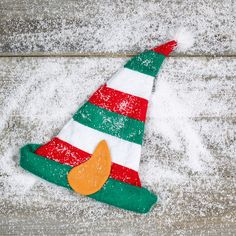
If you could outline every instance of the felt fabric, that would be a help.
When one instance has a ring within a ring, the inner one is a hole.
[[[128,141],[94,129],[79,123],[71,119],[67,124],[61,131],[57,136],[59,139],[64,141],[88,153],[92,153],[94,150],[98,142],[102,140],[107,140],[111,152],[112,162],[126,167],[138,172],[141,153],[141,145],[134,143]]]
[[[90,97],[88,101],[94,105],[95,105],[110,111],[122,115],[144,122],[145,122],[148,103],[148,100],[144,99],[140,97],[128,94],[115,89],[110,88],[106,85],[103,85]]]
[[[109,149],[105,140],[102,140],[97,146],[95,150],[89,160],[71,169],[67,176],[68,182],[70,186],[74,191],[79,193],[83,195],[89,195],[95,193],[101,189],[107,180],[110,174],[111,166],[111,159]]]
[[[103,186],[104,178],[100,182],[95,170],[94,179],[90,176],[88,179],[98,180],[99,184],[96,188],[97,193],[89,194],[88,196],[97,200],[126,209],[142,213],[147,212],[156,201],[157,197],[153,194],[141,186],[138,172],[141,154],[141,147],[144,134],[144,128],[148,104],[151,94],[154,80],[165,58],[175,47],[174,41],[168,43],[144,52],[132,58],[106,84],[98,89],[78,110],[73,117],[63,128],[60,133],[49,142],[42,146],[33,145],[25,146],[21,151],[21,166],[35,174],[51,182],[71,189],[67,179],[68,171],[69,173],[74,166],[75,170],[71,172],[73,181],[69,181],[72,185],[75,191],[83,192],[89,184],[86,180],[79,176],[80,174],[86,176],[85,172],[78,174],[78,170],[84,166],[93,166],[88,163],[95,161],[91,156],[97,145],[102,140],[106,140],[110,149],[112,166],[108,175],[105,167],[104,171],[109,177]],[[88,176],[91,174],[90,168],[86,167]]]
[[[139,121],[119,114],[97,106],[90,103],[91,102],[86,102],[75,114],[73,117],[74,120],[79,123],[94,129],[111,135],[125,140],[139,144],[142,144],[143,137],[144,131],[144,122]]]
[[[61,163],[62,164],[66,164],[74,167],[86,161],[90,158],[91,154],[80,149],[62,140],[57,137],[54,137],[51,141],[43,145],[36,150],[35,153],[39,155],[44,156],[48,158]]]
[[[156,195],[144,188],[137,187],[132,185],[128,184],[109,178],[103,186],[100,191],[87,196],[89,197],[102,202],[124,209],[132,211],[139,213],[144,213],[148,212],[151,208],[158,200]],[[72,167],[49,159],[38,155],[34,153],[41,145],[35,144],[28,144],[20,149],[21,155],[20,164],[23,168],[44,179],[48,181],[67,188],[72,190],[67,180],[67,176]]]
[[[130,184],[136,186],[141,187],[141,183],[138,172],[129,168],[126,167],[118,164],[116,163],[112,163],[111,171],[110,176],[112,178],[116,180]]]
[[[154,80],[154,77],[128,68],[122,68],[115,74],[113,76],[107,83],[107,87],[115,89],[124,93],[143,98],[147,100],[151,99],[150,98]]]
[[[163,61],[164,61],[166,55],[160,54],[151,50],[149,50],[145,52],[138,55],[134,57],[126,63],[124,67],[127,68],[155,77],[159,70]]]
[[[64,141],[63,141],[56,137],[55,136],[52,140],[45,144],[39,147],[35,152],[38,155],[43,156],[55,161],[59,162],[59,163],[68,165],[74,167],[83,163],[88,160],[91,156],[92,154],[89,153],[81,150],[81,149],[75,147]],[[117,180],[130,184],[141,187],[141,183],[139,177],[138,172],[129,168],[126,167],[113,162],[111,168],[110,177]]]
[[[169,42],[168,42],[159,46],[155,47],[152,49],[153,51],[158,53],[161,54],[166,55],[164,56],[169,56],[169,55],[175,48],[177,46],[177,42],[174,40]]]

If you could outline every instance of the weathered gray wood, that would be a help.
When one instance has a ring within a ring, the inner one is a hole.
[[[77,108],[98,86],[104,82],[124,63],[125,59],[121,58],[0,58],[0,157],[0,234],[4,235],[15,234],[27,235],[44,234],[56,235],[61,234],[70,234],[117,235],[121,234],[142,235],[201,235],[229,235],[235,233],[235,212],[236,208],[234,200],[236,192],[235,181],[236,166],[235,159],[236,144],[235,139],[235,83],[235,59],[219,58],[212,59],[196,58],[171,58],[165,63],[156,83],[157,106],[162,111],[158,120],[160,126],[169,126],[174,133],[167,135],[161,129],[153,130],[151,112],[148,119],[140,169],[140,175],[143,185],[160,195],[160,202],[148,215],[140,215],[114,208],[78,195],[67,190],[43,181],[37,178],[31,185],[31,175],[27,175],[18,166],[19,157],[18,148],[28,142],[40,143],[48,141],[51,137],[57,133]],[[199,148],[203,148],[206,156],[195,156],[195,161],[203,167],[196,171],[188,161],[190,157],[188,148],[192,149],[191,144],[197,141],[201,141]],[[172,114],[171,109],[181,111]],[[187,128],[191,134],[183,132]],[[180,141],[180,147],[175,146],[179,143],[175,139]],[[172,101],[176,107],[171,107]],[[208,154],[212,158],[207,160]],[[193,134],[195,138],[191,139]]]
[[[20,102],[19,98],[23,106],[28,103],[33,103],[29,98],[40,100],[40,96],[45,99],[55,108],[59,105],[62,119],[77,108],[77,105],[84,100],[97,88],[111,77],[128,59],[118,58],[0,58],[0,96],[3,106],[10,100]],[[165,89],[168,85],[167,91],[177,97],[182,104],[188,108],[191,112],[183,115],[194,118],[203,117],[207,118],[211,117],[216,118],[220,117],[229,118],[235,117],[236,111],[235,103],[236,93],[235,75],[236,67],[236,58],[215,58],[210,59],[202,58],[170,58],[165,61],[157,78],[156,91],[162,95],[156,99],[163,99]],[[48,116],[47,111],[40,107],[40,112],[35,111],[34,116]],[[24,108],[25,115],[31,115],[31,112]],[[3,107],[1,107],[0,114],[3,115]],[[66,103],[70,97],[70,104]],[[37,106],[43,106],[40,102]]]
[[[24,234],[32,233],[45,234],[68,234],[72,233],[77,234],[82,233],[86,235],[90,233],[113,234],[126,234],[128,233],[141,235],[146,234],[151,235],[155,233],[163,235],[182,233],[188,235],[201,232],[205,235],[213,235],[219,233],[224,233],[227,235],[235,230],[234,217],[235,205],[232,198],[235,193],[233,180],[215,181],[214,177],[204,179],[198,178],[190,178],[188,182],[176,186],[164,185],[161,184],[168,196],[162,196],[164,200],[168,199],[168,204],[166,205],[162,202],[154,208],[152,212],[147,215],[139,215],[113,208],[84,197],[78,196],[66,190],[42,182],[37,184],[29,193],[22,197],[21,202],[1,201],[1,208],[4,213],[1,217],[1,232],[11,234],[21,233]],[[203,186],[207,186],[207,189],[199,188],[199,180]],[[159,191],[164,190],[158,186]]]
[[[108,52],[125,54],[133,53],[153,46],[168,39],[168,31],[183,26],[188,28],[193,31],[196,37],[195,46],[188,50],[186,54],[216,55],[214,54],[227,55],[236,53],[235,24],[235,5],[234,1],[223,0],[185,1],[166,0],[160,1],[109,1],[86,1],[88,0],[78,1],[70,0],[66,1],[28,0],[1,0],[0,5],[0,52],[8,54],[21,53],[40,53],[44,52],[81,54],[96,53],[104,53]]]

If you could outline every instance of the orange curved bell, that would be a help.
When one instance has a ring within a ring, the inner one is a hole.
[[[69,184],[74,191],[79,193],[83,195],[89,195],[94,193],[100,190],[109,177],[111,169],[111,158],[109,149],[106,140],[101,140],[103,141],[99,142],[95,150],[90,159],[83,163],[75,167],[68,173],[67,177]]]

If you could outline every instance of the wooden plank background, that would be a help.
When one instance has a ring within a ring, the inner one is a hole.
[[[196,44],[192,49],[188,50],[187,54],[202,55],[234,55],[236,50],[235,39],[235,5],[234,1],[225,0],[209,1],[175,1],[171,0],[155,1],[113,1],[109,0],[105,1],[100,0],[96,1],[53,0],[49,2],[46,0],[26,0],[22,1],[12,0],[1,0],[1,4],[0,8],[1,14],[0,33],[1,31],[0,45],[1,43],[0,51],[5,54],[12,53],[47,53],[83,54],[96,54],[103,55],[104,53],[121,54],[132,54],[144,49],[151,47],[157,43],[162,42],[168,39],[167,32],[181,26],[187,27],[196,33]]]
[[[103,235],[235,235],[236,230],[235,203],[236,188],[235,183],[236,157],[236,59],[235,4],[234,0],[182,1],[167,0],[159,1],[121,1],[27,0],[0,0],[0,140],[0,235],[58,235],[62,234]],[[146,130],[140,169],[140,176],[143,184],[160,196],[161,202],[147,215],[140,215],[114,208],[70,192],[64,189],[37,179],[32,185],[31,175],[26,175],[18,166],[19,156],[18,149],[26,143],[42,143],[47,141],[60,130],[76,109],[97,87],[109,79],[116,70],[132,55],[169,39],[172,31],[181,26],[185,26],[195,34],[195,45],[185,52],[176,51],[164,64],[155,87],[157,98],[165,104],[158,104],[163,112],[165,107],[173,108],[170,103],[176,99],[184,103],[184,109],[173,113],[167,109],[165,114],[161,113],[158,121],[160,125],[173,127],[174,137],[180,140],[180,148],[173,147],[171,143],[171,135],[165,134],[165,129],[153,132],[151,113]],[[206,164],[206,170],[197,171],[186,165],[186,160],[191,157],[188,148],[196,141],[183,131],[186,127],[200,138],[205,151],[213,159],[199,161]],[[169,86],[168,94],[163,93],[163,87]],[[186,107],[192,112],[185,112]]]

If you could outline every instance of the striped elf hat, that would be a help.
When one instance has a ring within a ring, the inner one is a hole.
[[[53,137],[51,141],[43,145],[29,144],[21,148],[21,154],[20,165],[25,169],[41,177],[46,180],[61,186],[68,188],[102,202],[121,208],[140,213],[146,213],[157,201],[157,196],[142,186],[140,180],[138,172],[141,153],[141,148],[144,132],[146,114],[154,80],[164,60],[173,50],[177,45],[177,41],[170,41],[170,42],[146,51],[130,59],[112,78],[108,83],[100,87],[78,110],[57,136]]]

